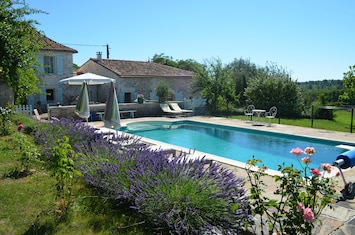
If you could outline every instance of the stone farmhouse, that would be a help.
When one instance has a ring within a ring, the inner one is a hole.
[[[27,100],[27,104],[37,109],[40,113],[47,112],[49,106],[70,105],[74,105],[79,94],[80,90],[80,86],[68,85],[58,82],[62,79],[89,72],[95,74],[112,78],[116,80],[116,90],[120,104],[136,102],[138,94],[143,94],[146,101],[157,101],[156,88],[160,81],[165,80],[167,83],[172,94],[172,100],[181,102],[192,97],[190,86],[193,76],[192,72],[152,62],[106,59],[102,59],[101,52],[97,53],[97,58],[91,58],[78,69],[74,72],[73,59],[73,54],[79,51],[61,44],[37,32],[39,40],[43,41],[45,46],[41,48],[37,55],[38,63],[38,77],[42,84],[40,88],[41,94],[30,95]],[[92,104],[105,103],[107,98],[107,92],[109,88],[109,84],[93,85],[88,87],[90,100]],[[11,88],[7,87],[5,83],[0,81],[0,97],[9,97],[13,104],[13,92]]]
[[[45,111],[47,105],[53,105],[58,103],[62,103],[62,87],[58,86],[58,82],[59,80],[73,75],[73,54],[78,52],[76,50],[68,47],[56,42],[51,39],[40,34],[39,32],[35,31],[36,35],[44,44],[43,48],[37,53],[37,57],[39,65],[38,70],[38,76],[42,83],[41,89],[41,94],[37,95],[32,95],[28,97],[27,104],[39,109]],[[14,103],[14,98],[13,91],[4,81],[0,81],[0,106],[5,106],[7,102]]]
[[[192,72],[164,65],[152,62],[132,61],[125,60],[103,59],[101,57],[101,53],[97,53],[97,58],[91,58],[78,69],[76,71],[77,74],[92,73],[111,78],[116,79],[116,89],[119,101],[119,103],[131,103],[136,101],[138,94],[143,94],[145,99],[154,101],[158,99],[156,92],[156,87],[162,79],[166,81],[173,96],[172,99],[176,101],[182,101],[192,96],[190,86],[192,80],[193,74]],[[106,101],[107,96],[108,84],[101,85],[89,86],[89,94],[90,100],[94,103],[102,103]],[[73,86],[67,85],[63,85],[66,92],[64,94],[64,104],[70,104],[78,93],[78,87],[73,92]]]
[[[28,104],[35,108],[39,109],[41,111],[46,111],[47,105],[56,105],[59,103],[63,103],[63,92],[62,88],[59,84],[59,80],[72,76],[74,72],[73,61],[73,54],[78,52],[77,50],[70,48],[59,43],[47,37],[43,37],[38,32],[38,37],[43,41],[45,46],[41,49],[37,55],[38,63],[39,64],[38,71],[38,76],[43,84],[41,88],[41,94],[37,95],[32,95],[28,97]]]

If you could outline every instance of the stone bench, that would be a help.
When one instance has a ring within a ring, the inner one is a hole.
[[[121,118],[123,113],[124,114],[129,113],[129,117],[131,118],[134,118],[134,113],[138,111],[136,110],[120,110]]]
[[[129,117],[132,118],[134,118],[134,113],[138,111],[136,110],[120,110],[120,114],[121,118],[124,118],[123,114],[125,114],[129,113]],[[99,111],[101,112],[96,112],[97,117],[98,115],[99,120],[103,120],[104,116],[104,112]]]

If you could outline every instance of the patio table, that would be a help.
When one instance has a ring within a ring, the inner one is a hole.
[[[257,118],[256,117],[256,122],[252,124],[255,125],[263,125],[260,120],[260,116],[266,112],[266,110],[260,109],[253,109],[252,112],[256,114]]]

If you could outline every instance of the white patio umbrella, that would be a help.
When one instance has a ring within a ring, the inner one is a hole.
[[[104,123],[105,127],[110,128],[114,128],[116,131],[116,133],[121,126],[120,121],[120,115],[118,101],[116,91],[113,82],[111,82],[111,84],[106,103],[105,111],[104,116]]]
[[[80,75],[79,75],[63,79],[59,81],[59,82],[70,85],[82,85],[84,81],[87,82],[87,85],[99,85],[112,82],[115,82],[115,79],[91,73],[85,73]]]
[[[91,73],[85,73],[80,75],[79,75],[63,79],[58,82],[69,85],[82,85],[84,81],[85,83],[86,81],[87,85],[100,85],[112,82],[116,82],[116,80],[111,78],[95,74]],[[98,88],[96,88],[96,100],[98,96]]]
[[[87,84],[86,82],[82,82],[82,86],[80,92],[75,110],[74,112],[80,117],[86,119],[86,122],[88,122],[88,119],[90,115],[89,99],[88,94]]]

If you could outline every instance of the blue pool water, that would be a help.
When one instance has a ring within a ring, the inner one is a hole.
[[[341,142],[322,140],[304,137],[266,132],[234,127],[228,127],[220,125],[207,124],[193,121],[161,122],[152,121],[154,122],[141,122],[128,124],[122,131],[134,134],[138,136],[144,137],[179,146],[186,148],[220,156],[241,162],[245,162],[255,156],[256,159],[261,159],[266,166],[274,170],[278,170],[278,166],[284,164],[288,166],[292,165],[299,170],[301,166],[296,156],[290,153],[291,149],[297,147],[304,148],[310,146],[315,148],[317,152],[312,158],[311,167],[317,168],[322,163],[333,163],[338,155],[347,150],[335,147],[337,145],[345,143]],[[298,158],[300,160],[303,156]]]

